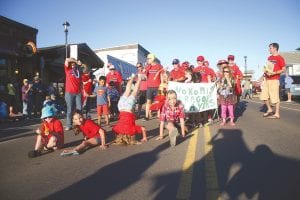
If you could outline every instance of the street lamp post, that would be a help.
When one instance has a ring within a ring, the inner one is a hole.
[[[247,71],[247,56],[244,56],[245,63],[244,67],[245,65],[245,72],[244,72],[246,75]]]
[[[68,33],[68,27],[70,26],[69,22],[66,21],[63,23],[65,35],[65,41],[66,55],[66,59],[68,56],[68,43],[67,39]]]

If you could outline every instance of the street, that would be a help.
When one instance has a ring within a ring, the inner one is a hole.
[[[107,150],[102,150],[98,147],[90,149],[78,156],[60,157],[61,150],[31,159],[27,157],[27,152],[33,149],[35,138],[34,130],[38,127],[39,120],[27,122],[11,122],[7,124],[0,124],[0,176],[0,199],[125,199],[131,200],[152,199],[254,199],[287,200],[300,199],[300,132],[300,102],[287,103],[281,102],[281,119],[267,119],[263,117],[263,103],[257,99],[240,101],[236,126],[220,126],[218,122],[206,127],[191,130],[184,139],[178,137],[178,144],[174,147],[170,147],[168,136],[158,142],[154,140],[159,134],[157,118],[144,122],[138,119],[137,124],[145,125],[148,135],[148,143],[132,146],[122,146],[110,145]],[[81,142],[82,135],[75,136],[72,131],[65,131],[65,148],[72,148]],[[107,140],[111,143],[113,137],[110,127],[103,127],[107,132]]]

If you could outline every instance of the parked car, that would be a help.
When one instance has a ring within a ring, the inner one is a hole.
[[[300,95],[300,76],[298,75],[290,75],[290,76],[293,80],[293,82],[291,86],[291,89],[290,89],[292,97],[299,97]],[[281,101],[287,100],[287,95],[285,90],[284,83],[285,75],[283,75],[285,74],[281,75],[280,80],[280,97]]]

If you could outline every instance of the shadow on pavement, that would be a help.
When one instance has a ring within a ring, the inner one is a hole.
[[[239,102],[236,107],[234,112],[235,120],[236,120],[240,117],[242,117],[244,112],[246,111],[248,102],[244,100],[243,100]]]
[[[106,166],[96,172],[92,175],[68,187],[49,196],[45,197],[45,199],[69,199],[73,198],[80,199],[108,199],[113,195],[125,189],[137,181],[142,178],[142,174],[158,160],[158,153],[168,148],[169,148],[169,143],[167,142],[160,145],[154,149],[150,151],[142,153],[139,153]],[[134,200],[134,193],[133,198]]]
[[[220,129],[216,136],[209,143],[213,145],[212,151],[207,154],[193,165],[193,176],[191,192],[191,196],[184,196],[182,199],[217,199],[218,195],[221,199],[228,200],[240,199],[277,200],[284,200],[282,199],[296,200],[300,199],[300,161],[295,159],[288,158],[274,153],[268,146],[263,144],[256,147],[254,151],[250,151],[243,139],[241,130],[237,129]],[[178,180],[183,171],[178,171],[161,175],[154,176],[155,184],[150,193],[158,192],[156,199],[175,199],[180,197],[176,197],[176,193],[178,189]],[[216,169],[218,180],[219,193],[216,193],[216,198],[208,195],[207,191],[211,191],[211,187],[205,179],[207,175],[205,171],[206,160],[211,160],[211,156],[214,156],[216,163]],[[190,168],[186,170],[188,172],[192,169]]]
[[[270,147],[264,144],[258,145],[252,152],[248,147],[243,138],[243,132],[239,129],[219,129],[218,133],[212,138],[209,144],[213,145],[212,151],[209,152],[191,166],[193,168],[191,194],[187,199],[206,199],[205,194],[209,189],[207,184],[205,168],[207,162],[214,156],[217,170],[219,196],[223,199],[230,199],[286,200],[300,199],[300,161],[274,153]],[[159,153],[170,147],[168,140],[152,150],[147,152],[138,153],[103,167],[93,174],[59,191],[43,198],[48,199],[107,199],[112,198],[115,194],[120,193],[143,178],[144,173],[160,158]],[[153,189],[147,194],[143,194],[144,199],[149,199],[149,194],[155,199],[176,199],[176,194],[179,187],[179,181],[182,174],[186,172],[188,173],[191,168],[183,172],[180,170],[162,174],[153,174]],[[131,195],[130,199],[141,199],[138,193]],[[134,189],[138,190],[143,184]]]
[[[251,199],[257,196],[257,198],[262,200],[267,199],[277,200],[288,199],[300,199],[300,161],[275,154],[266,144],[258,145],[253,152],[250,151],[244,141],[242,135],[242,131],[238,129],[220,129],[217,135],[212,139],[213,149],[216,159],[217,170],[219,177],[219,185],[221,192],[225,193],[229,198],[227,199],[237,199],[241,198],[241,195],[245,195],[247,199]],[[233,166],[239,166],[239,168],[235,174],[229,179],[229,173]]]
[[[6,141],[19,138],[32,136],[36,134],[29,128],[21,128],[19,129],[14,129],[14,131],[6,130],[0,130],[0,142]],[[30,132],[25,134],[24,133],[24,132]]]

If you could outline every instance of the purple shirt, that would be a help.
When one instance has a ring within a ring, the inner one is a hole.
[[[29,86],[30,85],[23,85],[22,88],[22,101],[28,101],[29,97],[29,94],[25,92],[28,90]]]

